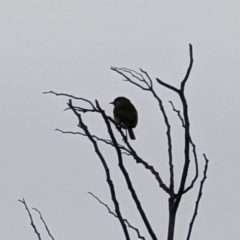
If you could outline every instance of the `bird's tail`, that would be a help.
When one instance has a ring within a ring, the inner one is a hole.
[[[132,128],[129,128],[128,130],[130,138],[130,139],[135,140],[136,139]]]

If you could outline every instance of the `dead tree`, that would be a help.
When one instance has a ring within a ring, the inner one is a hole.
[[[176,216],[182,197],[190,191],[195,185],[199,177],[198,160],[196,151],[196,147],[192,140],[190,132],[190,124],[187,101],[185,95],[185,87],[193,65],[193,57],[192,46],[189,44],[190,62],[185,76],[181,83],[179,88],[173,86],[157,78],[155,82],[177,94],[182,104],[182,111],[178,110],[170,100],[172,110],[176,112],[184,130],[184,152],[183,150],[184,162],[178,190],[174,181],[174,162],[172,150],[172,138],[171,125],[161,98],[153,87],[153,81],[147,72],[141,69],[138,72],[127,68],[123,68],[111,67],[112,70],[124,77],[125,81],[137,87],[142,90],[150,93],[158,105],[163,117],[166,129],[166,133],[169,170],[169,183],[164,182],[159,172],[139,155],[137,149],[134,148],[122,129],[114,121],[111,117],[107,115],[97,100],[93,101],[84,98],[78,97],[64,93],[57,93],[52,91],[48,92],[57,96],[69,97],[68,105],[68,109],[72,111],[77,118],[80,132],[68,132],[56,129],[62,133],[79,134],[87,138],[92,144],[95,152],[101,162],[106,175],[106,179],[113,204],[114,204],[114,210],[110,209],[107,204],[103,203],[101,200],[91,193],[89,193],[108,209],[109,213],[113,214],[118,220],[122,228],[126,240],[130,240],[129,227],[135,230],[138,238],[145,239],[140,233],[140,229],[132,226],[122,214],[121,207],[117,197],[114,183],[112,179],[111,170],[108,165],[106,159],[100,149],[98,144],[103,143],[110,147],[114,148],[118,162],[119,168],[126,182],[129,191],[138,211],[151,239],[157,240],[158,238],[152,226],[142,205],[141,200],[136,191],[124,162],[124,158],[126,155],[138,164],[141,164],[154,177],[158,184],[159,188],[166,192],[168,196],[168,210],[169,214],[168,225],[168,233],[167,240],[173,240],[174,236],[175,222]],[[89,127],[87,123],[83,120],[82,115],[90,113],[98,114],[104,122],[108,133],[109,139],[102,138],[94,134]],[[190,239],[193,226],[198,210],[200,199],[201,199],[203,186],[207,176],[208,160],[204,153],[202,158],[206,161],[202,177],[199,186],[198,194],[196,197],[195,207],[192,218],[190,221],[188,232],[186,239]],[[189,170],[190,156],[191,150],[195,169],[195,175],[187,187],[186,182]],[[123,140],[120,144],[117,140],[116,134],[120,134]],[[73,101],[79,101],[79,104],[73,104]],[[117,128],[117,133],[114,133],[113,128]],[[88,107],[83,107],[83,103],[88,105]]]

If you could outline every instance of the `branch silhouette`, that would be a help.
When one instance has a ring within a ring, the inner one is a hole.
[[[18,201],[22,203],[24,205],[27,212],[29,216],[30,220],[30,224],[32,227],[39,240],[41,240],[41,238],[40,234],[37,229],[36,225],[34,224],[32,216],[29,210],[24,198],[21,200],[19,199]]]
[[[139,239],[146,239],[140,235],[138,229],[131,226],[127,220],[123,218],[119,201],[118,201],[115,187],[107,161],[99,147],[99,143],[103,143],[107,146],[114,148],[118,167],[124,178],[128,190],[146,228],[152,240],[158,239],[152,226],[147,216],[147,214],[132,182],[131,177],[124,163],[124,156],[132,159],[137,164],[141,164],[155,179],[162,190],[168,194],[168,210],[169,214],[168,225],[168,233],[167,240],[174,240],[175,221],[177,212],[183,195],[192,189],[195,185],[198,179],[199,175],[198,157],[196,147],[191,137],[190,130],[190,121],[188,111],[188,103],[185,94],[185,88],[193,66],[193,52],[192,45],[189,43],[189,53],[190,61],[185,75],[178,88],[158,78],[153,81],[148,72],[140,68],[139,72],[128,68],[111,67],[111,70],[120,75],[126,83],[129,83],[143,91],[149,93],[154,99],[158,106],[163,118],[163,123],[166,129],[166,134],[169,174],[169,184],[165,183],[162,178],[160,173],[156,170],[154,166],[149,164],[148,161],[139,155],[137,150],[132,146],[122,128],[109,116],[105,112],[97,100],[93,101],[80,97],[76,97],[66,93],[57,93],[53,91],[45,92],[43,94],[53,94],[56,96],[61,96],[70,98],[67,104],[69,106],[64,110],[71,110],[78,119],[79,132],[69,131],[65,131],[58,129],[55,130],[64,134],[80,135],[86,137],[92,144],[95,152],[101,162],[106,175],[106,179],[113,204],[115,209],[112,212],[109,207],[93,194],[89,192],[100,203],[106,207],[110,213],[117,217],[124,233],[125,239],[130,239],[127,226],[136,230]],[[180,183],[176,191],[173,158],[173,147],[172,134],[170,120],[162,100],[154,88],[155,82],[161,86],[177,94],[181,103],[181,110],[176,109],[172,101],[168,101],[171,105],[172,109],[177,115],[182,125],[184,133],[184,147],[183,151],[184,161],[180,179]],[[88,125],[82,120],[82,115],[90,113],[98,114],[105,125],[105,131],[109,134],[107,139],[92,133]],[[208,159],[204,153],[205,165],[203,175],[200,185],[196,203],[192,218],[189,225],[188,235],[187,240],[189,240],[191,235],[194,222],[196,218],[202,193],[204,183],[207,177],[208,163]],[[186,183],[188,175],[191,158],[192,157],[194,161],[195,174],[188,185]],[[116,135],[122,137],[122,143],[118,143]],[[73,101],[78,101],[78,103],[73,105]],[[87,107],[83,107],[83,104],[87,104]]]
[[[88,192],[92,197],[96,199],[99,203],[106,207],[109,213],[113,215],[113,216],[117,218],[117,216],[110,208],[107,204],[103,202],[96,196],[94,194],[90,192]],[[131,224],[129,222],[127,219],[124,219],[124,223],[125,221],[128,227],[134,229],[137,234],[138,238],[141,239],[145,240],[145,237],[141,236],[139,229],[135,227]]]

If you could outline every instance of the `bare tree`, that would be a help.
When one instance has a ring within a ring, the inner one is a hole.
[[[45,92],[45,94],[49,93],[58,96],[62,96],[70,98],[67,104],[69,110],[71,110],[78,119],[78,126],[81,132],[69,132],[58,129],[56,130],[66,134],[79,134],[86,137],[92,144],[97,155],[102,164],[104,170],[112,201],[114,205],[114,210],[110,209],[107,204],[103,203],[101,200],[91,193],[90,194],[108,209],[109,213],[113,215],[118,219],[126,240],[130,240],[129,228],[134,229],[139,239],[146,239],[140,233],[139,229],[130,224],[128,220],[124,218],[121,210],[121,206],[116,195],[115,185],[112,179],[111,171],[103,154],[100,149],[99,144],[103,143],[110,147],[114,148],[117,156],[119,168],[126,182],[129,191],[138,211],[151,239],[157,240],[158,238],[148,218],[145,210],[142,205],[141,201],[132,182],[127,169],[124,164],[124,159],[125,155],[132,158],[137,164],[142,164],[146,170],[150,172],[157,182],[160,188],[168,194],[168,210],[169,214],[168,225],[168,240],[173,240],[174,236],[175,222],[177,211],[183,195],[187,193],[194,188],[195,184],[199,177],[198,156],[197,158],[196,147],[192,140],[190,132],[190,124],[187,101],[185,95],[185,87],[193,65],[193,53],[191,44],[189,45],[190,61],[185,77],[181,82],[179,89],[157,78],[155,82],[177,94],[182,104],[182,112],[175,108],[174,104],[170,101],[173,111],[176,112],[184,130],[184,152],[183,150],[184,161],[179,187],[177,191],[175,182],[172,147],[172,138],[171,125],[162,100],[153,87],[154,82],[146,71],[139,69],[138,72],[132,69],[124,68],[111,67],[111,70],[121,75],[125,81],[133,85],[146,92],[150,93],[158,105],[163,117],[166,128],[166,133],[169,170],[169,183],[164,182],[159,172],[139,155],[137,149],[134,148],[122,129],[114,121],[111,117],[107,115],[96,99],[95,102],[88,99],[76,97],[65,93]],[[91,131],[87,123],[83,121],[82,114],[94,113],[100,115],[104,122],[110,139],[106,139],[98,136]],[[192,218],[190,221],[188,232],[186,239],[190,239],[193,226],[198,210],[200,199],[201,199],[203,186],[207,176],[208,160],[205,154],[202,155],[205,161],[205,165],[202,178],[199,185],[198,195],[196,197],[196,203]],[[191,150],[194,161],[195,175],[187,187],[186,182],[189,170],[190,156]],[[123,140],[123,144],[118,142],[114,133],[113,128],[117,128],[117,134],[120,134]],[[79,104],[72,104],[76,100],[80,102]],[[84,102],[89,107],[82,107]]]

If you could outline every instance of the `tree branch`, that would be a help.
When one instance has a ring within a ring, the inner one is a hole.
[[[146,160],[145,162],[137,153],[133,148],[124,134],[121,128],[110,118],[109,117],[109,121],[113,123],[123,138],[123,140],[128,148],[128,150],[127,150],[129,154],[130,155],[135,159],[137,164],[141,164],[154,175],[159,185],[166,193],[171,194],[170,189],[166,186],[161,178],[159,173],[154,169],[154,167],[148,164]]]
[[[40,234],[37,229],[33,221],[32,215],[31,214],[28,208],[24,198],[22,199],[24,200],[19,200],[21,199],[17,200],[22,203],[25,207],[25,208],[28,213],[30,220],[30,224],[32,227],[39,240],[41,240],[41,238]]]
[[[161,111],[163,115],[164,121],[167,128],[167,133],[166,131],[168,146],[169,165],[170,175],[170,183],[169,192],[164,186],[164,190],[168,192],[170,195],[174,196],[174,169],[172,155],[172,148],[171,131],[171,127],[169,123],[168,118],[163,105],[162,101],[156,93],[153,88],[153,84],[151,79],[147,72],[141,69],[139,70],[143,73],[141,74],[137,74],[142,77],[140,81],[148,87],[144,87],[129,78],[126,73],[131,73],[131,74],[135,79],[139,80],[139,77],[134,77],[136,76],[136,72],[135,71],[130,69],[122,68],[111,67],[111,70],[115,71],[124,77],[126,81],[127,81],[137,86],[143,90],[151,92],[153,96],[157,101]],[[147,77],[148,81],[146,80],[142,74],[143,74]]]
[[[101,138],[95,135],[92,135],[92,137],[96,140],[100,142],[102,142],[108,145],[114,146],[111,140]],[[63,133],[61,134],[66,134],[79,135],[84,136],[86,137],[87,135],[83,133],[79,132],[68,131],[64,131],[60,129],[56,129],[54,130]],[[130,156],[130,151],[122,145],[120,144],[119,143],[119,148],[123,151],[122,153],[127,155]]]
[[[121,225],[126,239],[129,240],[130,240],[130,237],[127,229],[122,217],[119,204],[116,197],[115,188],[112,180],[110,175],[110,171],[104,158],[101,152],[98,147],[97,141],[95,141],[93,137],[89,131],[87,126],[84,123],[82,119],[80,114],[77,112],[72,104],[71,98],[68,103],[68,105],[72,110],[77,117],[79,121],[78,127],[82,128],[86,135],[92,143],[94,147],[95,151],[99,158],[100,159],[105,171],[106,175],[106,179],[110,189],[111,197],[115,207],[115,211],[117,215]]]
[[[185,126],[185,148],[184,150],[185,160],[180,186],[178,191],[178,195],[174,204],[174,208],[177,208],[181,199],[182,195],[184,192],[185,183],[187,178],[188,170],[190,161],[189,152],[189,147],[191,142],[190,131],[190,125],[188,113],[188,107],[186,99],[184,94],[185,86],[191,71],[193,63],[193,59],[192,46],[193,45],[189,44],[189,48],[190,60],[189,66],[185,77],[181,83],[181,88],[179,94],[183,107],[183,114]]]
[[[92,108],[93,109],[97,110],[95,108],[95,107],[90,100],[83,98],[76,97],[76,96],[64,93],[57,93],[53,91],[49,91],[47,92],[43,92],[43,94],[53,94],[57,96],[59,96],[70,97],[71,99],[80,100],[85,102],[89,104]]]
[[[136,161],[136,163],[141,164],[154,175],[159,185],[166,193],[174,195],[164,183],[160,176],[160,174],[155,170],[153,166],[150,165],[139,156],[138,156],[136,152],[130,144],[127,139],[124,133],[123,132],[121,127],[119,127],[111,117],[108,117],[108,120],[115,125],[116,128],[121,135],[124,141],[128,148],[124,146],[119,144],[119,148],[123,151],[123,154],[125,154],[129,156],[131,155]],[[73,97],[73,99],[81,100],[89,102],[89,103],[92,107],[93,112],[99,113],[99,112],[91,101],[88,100],[83,98],[79,98],[68,94],[62,93],[57,93],[53,91],[50,91],[46,93],[50,93],[58,96]],[[99,136],[91,135],[92,136],[94,140],[100,141],[110,145],[114,147],[114,146],[111,140],[104,139],[97,137]],[[64,131],[59,129],[54,129],[64,134],[68,134],[67,133],[76,135],[76,134],[88,137],[85,133],[68,131]],[[73,106],[77,113],[81,108],[82,107],[79,107]],[[85,113],[87,111],[81,111]],[[137,74],[134,70],[135,74]],[[126,70],[130,71],[129,69]],[[72,108],[67,108],[70,109]]]
[[[183,192],[183,194],[184,194],[194,187],[194,185],[196,181],[198,178],[198,171],[199,173],[198,166],[198,161],[196,149],[196,146],[192,141],[190,137],[190,141],[193,151],[192,149],[194,158],[195,166],[195,175],[190,185],[186,188],[185,189]]]
[[[182,123],[182,127],[185,128],[185,124],[183,118],[182,118],[180,110],[177,110],[174,105],[172,101],[169,101],[170,105],[171,104],[173,111],[175,111],[177,114],[179,118]]]
[[[202,196],[202,191],[204,183],[207,178],[208,163],[209,161],[206,156],[207,155],[203,154],[205,161],[205,165],[203,173],[203,178],[200,183],[199,191],[197,199],[195,206],[195,207],[192,219],[189,225],[189,229],[187,237],[187,240],[190,240],[190,238],[194,222],[196,218],[198,209],[199,208],[199,204]]]
[[[106,124],[107,129],[115,148],[118,159],[118,165],[126,181],[128,188],[130,192],[142,219],[149,233],[153,240],[157,240],[157,238],[153,230],[145,213],[143,209],[140,201],[132,184],[131,180],[127,171],[125,167],[124,166],[121,152],[119,148],[118,149],[118,144],[112,130],[109,120],[109,118],[101,108],[97,100],[96,99],[96,104],[97,108],[102,115],[103,118]]]
[[[38,212],[40,216],[40,218],[43,223],[48,234],[51,238],[53,240],[54,240],[54,238],[50,232],[50,231],[46,223],[43,218],[41,213],[38,209],[34,208],[31,208],[34,210]]]
[[[190,136],[190,141],[193,151],[194,160],[195,164],[195,176],[192,181],[189,187],[186,188],[183,193],[189,192],[188,191],[192,188],[193,188],[195,183],[198,178],[198,161],[197,157],[196,146],[191,139],[191,138]],[[182,118],[180,110],[177,110],[172,102],[173,101],[169,101],[172,106],[173,110],[173,111],[177,112],[177,114],[179,118],[182,123],[182,127],[186,128],[185,127],[185,124],[183,118]]]
[[[183,93],[185,86],[185,85],[189,77],[193,64],[193,51],[192,46],[193,45],[189,44],[189,49],[190,59],[190,63],[185,76],[181,83],[181,90]]]
[[[92,197],[96,199],[99,203],[106,207],[109,213],[113,215],[114,217],[118,218],[116,214],[113,212],[111,210],[108,205],[103,202],[96,196],[93,193],[89,192],[88,192]],[[141,236],[139,229],[130,224],[128,220],[126,219],[124,219],[124,223],[125,221],[129,228],[132,228],[136,232],[139,239],[141,239],[145,240],[145,237]]]

